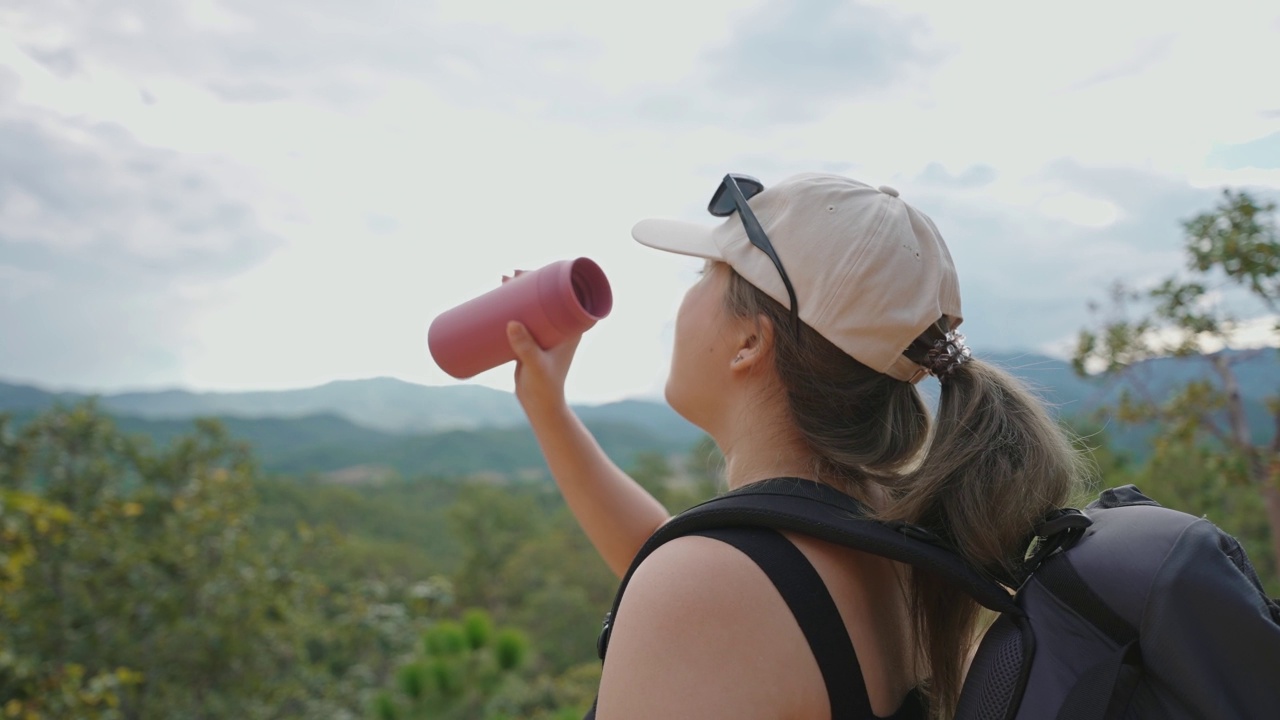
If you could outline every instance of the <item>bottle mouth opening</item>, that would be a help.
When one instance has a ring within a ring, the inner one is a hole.
[[[593,261],[580,259],[573,263],[570,277],[572,290],[579,305],[586,313],[597,319],[601,319],[608,315],[612,307],[612,294],[608,281],[603,272]]]

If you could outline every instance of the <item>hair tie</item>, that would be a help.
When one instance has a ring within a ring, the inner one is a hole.
[[[944,336],[933,343],[923,363],[926,369],[941,381],[947,378],[956,368],[972,359],[971,351],[965,344],[965,339],[963,335],[949,330]]]

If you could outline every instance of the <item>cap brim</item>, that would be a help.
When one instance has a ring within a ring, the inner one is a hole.
[[[719,261],[723,258],[712,236],[714,228],[684,221],[665,219],[649,219],[638,222],[632,229],[632,237],[642,244],[659,250],[696,257]]]

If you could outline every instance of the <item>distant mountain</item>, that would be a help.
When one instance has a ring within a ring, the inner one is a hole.
[[[153,419],[179,419],[203,415],[234,416],[246,418],[294,418],[325,413],[336,414],[364,427],[392,432],[415,433],[452,429],[515,425],[523,420],[523,415],[512,394],[477,385],[430,387],[388,378],[375,378],[366,380],[332,382],[318,387],[296,390],[234,393],[195,393],[184,391],[148,392],[107,395],[102,398],[102,406],[111,412]]]
[[[385,433],[365,429],[333,416],[316,416],[289,420],[224,418],[231,434],[249,441],[263,469],[282,474],[331,473],[354,468],[390,468],[404,477],[424,476],[452,476],[491,472],[514,476],[546,475],[546,465],[532,432],[526,427],[455,430],[416,436]],[[634,426],[592,422],[587,424],[607,453],[624,467],[632,463],[641,452],[684,453],[697,439],[680,440],[658,436]],[[181,421],[150,421],[149,435],[160,429],[154,423],[183,426]],[[134,422],[125,422],[122,427],[136,431],[145,430]]]
[[[1029,384],[1062,416],[1069,418],[1091,418],[1100,407],[1116,405],[1125,390],[1140,387],[1156,399],[1167,399],[1175,388],[1193,379],[1209,379],[1217,385],[1219,380],[1205,357],[1163,358],[1143,363],[1132,368],[1121,378],[1078,378],[1068,362],[1033,355],[1006,355],[995,354],[983,358],[1003,367]],[[1280,396],[1280,349],[1266,348],[1235,353],[1239,361],[1233,367],[1244,401],[1246,413],[1255,443],[1268,442],[1277,429],[1266,406],[1266,398]],[[1152,428],[1112,425],[1106,429],[1113,445],[1141,459],[1148,454]]]
[[[191,431],[195,417],[217,417],[233,436],[249,442],[262,469],[285,474],[340,473],[355,477],[393,470],[404,476],[451,475],[491,472],[513,475],[545,474],[545,463],[514,395],[480,386],[429,387],[386,378],[336,382],[309,389],[274,392],[228,393],[198,393],[183,391],[135,392],[97,396],[97,401],[123,431],[147,436],[160,445]],[[574,407],[608,453],[620,464],[630,463],[640,452],[686,453],[703,434],[663,403],[627,400],[600,405]],[[53,393],[29,386],[0,383],[0,413],[13,414],[19,425],[45,409],[82,402],[91,396],[75,393]]]
[[[625,400],[606,404],[590,406],[574,406],[575,413],[587,424],[633,425],[643,429],[657,437],[676,442],[684,442],[701,437],[702,431],[689,423],[676,413],[664,402],[641,400]],[[525,422],[522,414],[521,423]]]
[[[979,356],[982,360],[998,366],[1022,380],[1060,417],[1090,421],[1100,408],[1117,404],[1124,389],[1136,381],[1142,383],[1155,398],[1166,398],[1174,387],[1195,378],[1212,377],[1212,369],[1204,357],[1166,358],[1144,363],[1132,369],[1124,381],[1118,378],[1078,377],[1068,362],[1032,353],[984,353]],[[1275,429],[1265,405],[1265,398],[1280,395],[1280,350],[1265,349],[1257,351],[1244,351],[1241,362],[1234,367],[1245,401],[1246,413],[1255,432],[1254,442],[1268,441]],[[1115,447],[1141,459],[1149,452],[1150,428],[1112,425],[1106,428],[1109,440]],[[930,403],[936,407],[939,387],[936,381],[928,378],[918,386]]]
[[[493,473],[528,479],[547,476],[547,467],[533,435],[528,426],[448,431],[417,435],[384,432],[356,425],[336,415],[315,415],[298,418],[257,418],[217,417],[233,438],[248,443],[260,468],[269,473],[299,476],[316,475],[330,480],[358,482],[395,473],[402,477],[455,476]],[[668,455],[687,453],[702,435],[698,433],[655,433],[637,425],[593,420],[584,421],[607,454],[625,468],[642,453],[653,452]],[[158,420],[113,414],[114,424],[123,432],[148,439],[158,446],[193,432],[193,420]],[[40,410],[12,410],[8,412],[19,427],[32,419]]]
[[[520,407],[512,394],[475,385],[431,387],[385,378],[335,382],[313,388],[277,392],[201,393],[182,391],[136,392],[100,396],[99,403],[126,430],[140,432],[161,441],[188,431],[192,417],[219,416],[235,435],[251,441],[265,469],[288,473],[326,472],[363,467],[391,467],[404,474],[450,474],[491,470],[502,472],[537,471],[543,464]],[[622,462],[645,449],[678,453],[691,447],[703,434],[663,403],[644,400],[626,400],[607,404],[574,406],[581,419],[600,435],[602,444]],[[1124,385],[1111,379],[1079,378],[1065,361],[1029,353],[991,353],[980,356],[1026,381],[1059,415],[1082,418],[1117,400]],[[1280,351],[1270,349],[1254,353],[1236,367],[1249,415],[1261,441],[1271,428],[1263,398],[1280,393]],[[1136,369],[1136,374],[1158,397],[1189,378],[1209,376],[1211,369],[1201,358],[1155,360]],[[74,404],[87,396],[71,393],[53,393],[29,386],[0,383],[0,412],[17,413],[19,419],[57,404]],[[1114,443],[1141,457],[1149,433],[1137,428],[1108,428]],[[938,383],[927,379],[918,387],[936,404]]]
[[[1139,379],[1157,397],[1165,396],[1176,386],[1197,378],[1216,379],[1209,363],[1203,357],[1163,358],[1143,363],[1131,369],[1123,382],[1115,378],[1077,377],[1069,362],[1032,354],[993,353],[981,356],[984,360],[1000,366],[1029,384],[1046,401],[1064,415],[1073,416],[1089,413],[1103,405],[1116,402],[1127,384]],[[1233,367],[1244,397],[1260,404],[1264,398],[1280,394],[1280,349],[1267,349],[1235,353],[1242,359]]]
[[[281,391],[241,392],[195,392],[176,390],[99,395],[100,406],[114,414],[150,419],[184,419],[202,416],[253,418],[299,418],[330,413],[367,428],[394,433],[417,434],[456,429],[519,427],[526,421],[513,394],[477,385],[427,386],[389,378],[363,380],[337,381],[311,388]],[[1068,362],[1032,353],[984,353],[980,358],[1004,368],[1031,385],[1043,399],[1065,416],[1080,416],[1117,399],[1122,386],[1116,382],[1077,377]],[[574,408],[584,420],[637,424],[658,435],[684,438],[698,432],[663,403],[644,400],[628,400],[600,405],[579,405]],[[1268,349],[1236,367],[1245,397],[1255,401],[1280,392],[1280,350]],[[1155,360],[1136,370],[1160,394],[1173,385],[1210,373],[1207,363],[1198,358]],[[88,396],[75,393],[52,393],[32,386],[0,383],[0,411],[41,410],[56,403],[71,404]],[[937,383],[927,379],[918,386],[932,401],[936,401]]]
[[[186,419],[205,416],[234,417],[248,419],[286,419],[331,414],[367,428],[394,433],[417,434],[459,429],[506,428],[524,425],[525,417],[513,394],[477,385],[426,386],[389,378],[377,378],[365,380],[332,382],[318,387],[297,390],[221,393],[174,390],[98,395],[99,406],[111,414],[155,420]],[[634,399],[600,405],[574,407],[585,421],[633,423],[663,437],[685,439],[699,432],[662,403]],[[57,404],[73,404],[90,396],[76,393],[53,393],[28,386],[0,383],[0,411],[41,410]]]

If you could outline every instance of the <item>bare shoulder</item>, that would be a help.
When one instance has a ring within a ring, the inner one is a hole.
[[[800,716],[811,702],[806,674],[816,671],[816,664],[784,601],[758,566],[735,548],[710,538],[690,536],[668,542],[640,565],[628,586],[614,624],[600,688],[598,715],[602,720],[625,720],[629,718],[775,718]]]

